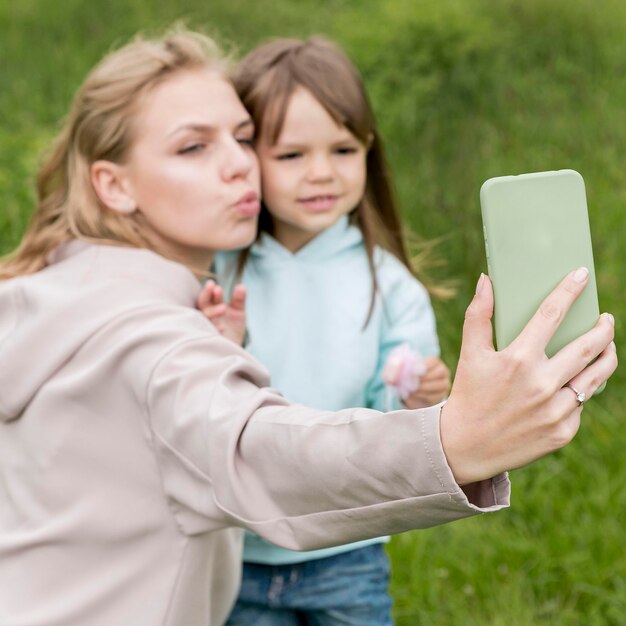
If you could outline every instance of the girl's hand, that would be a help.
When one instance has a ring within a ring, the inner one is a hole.
[[[196,306],[218,330],[222,335],[242,346],[246,331],[246,319],[245,311],[246,289],[241,283],[234,288],[231,301],[228,305],[224,300],[223,289],[212,280],[208,280],[202,289],[198,297]]]
[[[493,291],[488,277],[481,276],[475,297],[466,312],[460,358],[450,397],[442,409],[440,427],[442,443],[448,462],[457,482],[461,485],[493,477],[504,471],[522,466],[569,443],[579,428],[582,410],[573,391],[565,385],[569,382],[589,398],[617,367],[613,318],[608,314],[601,315],[595,327],[566,346],[548,360],[545,354],[545,348],[565,315],[588,282],[588,273],[583,268],[569,274],[546,299],[521,333],[508,347],[498,352],[493,348],[491,319],[493,310]]]
[[[443,361],[437,357],[432,356],[424,359],[425,373],[419,378],[419,387],[403,400],[404,405],[410,409],[414,409],[428,407],[438,403],[445,398],[450,389],[450,371]]]

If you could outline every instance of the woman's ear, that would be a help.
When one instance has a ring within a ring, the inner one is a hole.
[[[368,134],[365,146],[366,146],[366,150],[370,151],[368,150],[372,147],[374,140],[374,136],[373,132],[368,133]]]
[[[133,198],[126,190],[123,167],[118,164],[104,160],[100,160],[94,162],[91,166],[91,182],[96,193],[101,202],[109,209],[128,216],[137,210],[137,205]]]

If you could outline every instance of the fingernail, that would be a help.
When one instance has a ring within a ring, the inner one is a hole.
[[[477,295],[481,292],[484,282],[485,275],[482,272],[477,283],[475,292]]]
[[[609,313],[604,313],[611,324],[611,325],[615,326],[615,320],[613,315]]]
[[[589,274],[589,272],[587,268],[583,267],[581,267],[574,272],[573,277],[574,280],[579,283],[584,283],[587,278]]]
[[[611,349],[615,352],[616,352],[616,346],[614,342],[612,341],[610,344]]]

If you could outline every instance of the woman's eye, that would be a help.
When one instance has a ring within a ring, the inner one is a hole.
[[[199,152],[204,149],[205,145],[204,143],[195,143],[183,147],[179,149],[177,153],[182,155],[187,154],[191,154]]]
[[[241,137],[243,138],[238,138],[236,139],[238,143],[244,146],[247,146],[254,147],[254,139],[249,137]]]

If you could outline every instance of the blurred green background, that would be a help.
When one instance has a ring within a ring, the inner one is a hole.
[[[140,30],[151,32],[183,17],[188,25],[209,31],[242,53],[266,37],[324,34],[339,41],[363,72],[386,145],[407,225],[426,240],[441,239],[436,255],[445,263],[430,270],[437,279],[459,282],[455,299],[435,302],[444,357],[453,368],[458,354],[463,314],[479,274],[485,268],[478,197],[479,186],[490,176],[567,168],[577,169],[586,180],[601,306],[616,315],[618,352],[624,343],[626,216],[626,4],[617,0],[291,0],[180,0],[170,3],[154,0],[62,0],[0,0],[0,254],[17,244],[33,204],[33,181],[40,154],[54,135],[74,91],[90,67],[107,51]],[[394,610],[398,625],[621,625],[626,623],[626,560],[624,524],[626,517],[625,384],[623,371],[618,371],[603,394],[586,405],[581,430],[572,444],[559,453],[513,473],[513,507],[505,512],[394,538],[389,548],[393,565]]]

